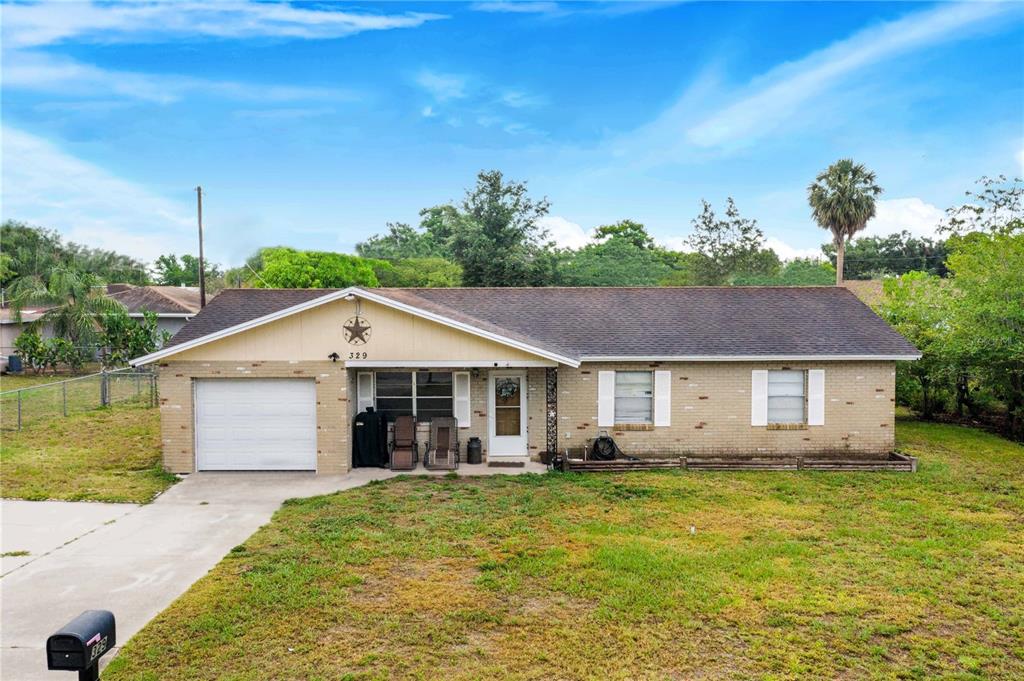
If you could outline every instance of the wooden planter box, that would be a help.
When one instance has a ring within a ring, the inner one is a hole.
[[[916,472],[918,459],[894,452],[886,459],[853,459],[790,457],[689,457],[602,461],[590,460],[564,455],[558,458],[562,472],[620,472],[667,469],[714,470],[736,471],[751,470],[773,470],[870,471]]]

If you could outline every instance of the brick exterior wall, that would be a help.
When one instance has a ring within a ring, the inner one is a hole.
[[[626,453],[641,456],[698,456],[824,454],[850,458],[883,456],[894,449],[895,362],[888,361],[873,362],[661,363],[587,363],[576,369],[564,366],[558,368],[558,393],[559,448],[580,447],[606,429]],[[751,426],[751,370],[756,369],[825,369],[825,425],[793,430],[780,430]],[[602,428],[597,427],[598,372],[604,370],[652,370],[657,369],[672,371],[671,406],[671,426],[640,429]]]
[[[592,363],[576,369],[560,365],[557,370],[558,448],[579,447],[603,430],[597,426],[597,377],[600,370],[671,370],[671,426],[643,429],[607,428],[625,452],[638,455],[749,455],[830,454],[848,457],[873,457],[891,452],[894,444],[894,362],[742,363]],[[193,396],[194,378],[310,378],[316,381],[318,472],[325,474],[347,473],[351,464],[350,430],[355,408],[357,368],[346,370],[343,364],[326,361],[221,362],[170,361],[159,366],[161,426],[165,468],[178,474],[195,471]],[[825,425],[796,430],[778,430],[750,425],[751,369],[825,369]],[[529,368],[527,372],[528,448],[533,459],[548,448],[545,368]],[[488,444],[488,369],[471,372],[471,427],[458,432],[463,455],[470,436],[480,437],[486,459]]]
[[[159,364],[159,402],[164,465],[167,470],[176,473],[190,473],[195,471],[193,380],[205,378],[310,378],[316,382],[317,422],[317,471],[322,474],[344,473],[349,469],[350,453],[349,436],[351,420],[344,418],[348,411],[348,390],[344,366],[330,361],[302,362],[277,361],[273,362],[196,362],[173,361]]]
[[[488,419],[489,391],[488,384],[489,370],[485,368],[473,370],[456,367],[432,368],[429,371],[470,371],[470,428],[460,428],[458,434],[463,461],[465,461],[466,447],[470,437],[480,437],[485,462],[488,455]],[[529,454],[536,460],[540,453],[546,449],[545,434],[545,368],[530,368],[521,370],[527,373],[527,428]],[[350,369],[349,389],[352,399],[350,403],[349,420],[354,419],[356,396],[356,376],[361,371],[373,371],[370,369]],[[418,436],[421,454],[425,437]],[[396,368],[388,370],[402,371],[404,369]]]

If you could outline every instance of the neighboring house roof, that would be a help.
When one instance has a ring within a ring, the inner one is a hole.
[[[0,309],[0,323],[5,324],[26,324],[38,320],[50,307],[41,307],[23,308],[21,311],[20,320],[16,319],[13,308],[5,306]]]
[[[352,294],[573,364],[602,360],[728,360],[821,358],[826,359],[917,358],[919,351],[843,287],[530,288],[352,289],[231,289],[222,292],[176,334],[164,349],[137,361],[142,364],[174,353],[179,345],[192,347]]]
[[[864,303],[872,308],[882,301],[884,296],[883,287],[883,283],[881,279],[873,279],[871,280],[845,280],[842,285],[853,293]]]
[[[196,314],[200,311],[199,289],[195,287],[153,286],[135,286],[108,293],[109,297],[122,303],[127,309],[130,314],[140,314],[146,311],[154,312],[159,316],[191,316]]]

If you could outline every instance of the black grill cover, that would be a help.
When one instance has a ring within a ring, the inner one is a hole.
[[[365,411],[355,417],[353,429],[353,467],[388,467],[386,419],[380,414],[375,412],[374,407],[367,407]]]

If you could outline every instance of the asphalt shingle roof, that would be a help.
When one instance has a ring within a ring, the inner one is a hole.
[[[159,314],[196,314],[200,308],[200,299],[198,287],[152,286],[139,286],[121,285],[126,287],[109,293],[109,297],[122,303],[127,309],[129,313],[137,313],[149,311]]]
[[[657,288],[510,288],[370,289],[373,293],[552,352],[573,358],[602,356],[629,357],[800,355],[914,355],[917,350],[844,287],[661,287]],[[234,289],[223,291],[172,339],[168,347],[329,294],[336,289]]]

